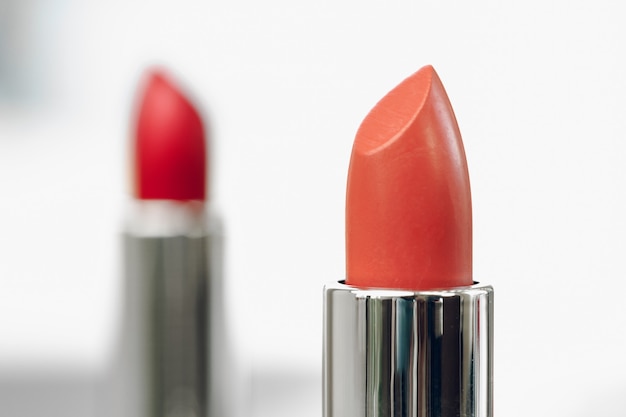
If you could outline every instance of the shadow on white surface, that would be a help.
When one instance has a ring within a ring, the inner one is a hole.
[[[50,372],[48,373],[4,375],[0,375],[0,416],[7,417],[38,417],[42,416],[51,417],[90,417],[95,416],[98,405],[99,385],[98,379],[87,373],[60,373]]]
[[[321,383],[321,373],[309,372],[296,369],[290,371],[284,370],[279,371],[270,368],[253,372],[251,380],[251,416],[256,417],[278,417],[282,416],[317,417],[321,416],[322,410]]]

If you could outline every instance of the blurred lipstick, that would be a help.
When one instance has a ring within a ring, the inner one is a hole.
[[[439,77],[431,66],[426,66],[399,84],[376,105],[362,122],[354,142],[348,177],[346,205],[346,280],[325,287],[324,380],[324,416],[329,417],[380,417],[384,416],[453,417],[492,416],[492,330],[493,291],[490,286],[474,283],[472,276],[472,221],[469,177],[462,140],[450,102]]]
[[[208,414],[209,320],[209,237],[206,198],[206,173],[207,149],[204,126],[199,113],[170,77],[160,70],[147,73],[141,92],[131,144],[133,183],[133,199],[128,210],[124,240],[125,285],[124,318],[121,340],[119,398],[121,410],[112,415],[140,417],[162,417],[178,415],[202,417]]]

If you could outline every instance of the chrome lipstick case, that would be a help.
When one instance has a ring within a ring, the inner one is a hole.
[[[114,415],[133,417],[206,417],[209,412],[210,339],[211,331],[210,302],[210,264],[211,236],[203,204],[180,204],[168,202],[135,203],[123,238],[124,248],[124,294],[120,344],[118,356],[115,399],[120,402]]]
[[[340,282],[326,286],[324,290],[323,408],[323,417],[493,417],[493,287],[479,284],[447,290],[417,291],[354,288]]]
[[[208,313],[207,263],[208,237],[183,237],[182,236],[162,238],[139,237],[127,235],[125,239],[127,257],[126,268],[128,280],[129,310],[129,321],[133,316],[137,323],[127,323],[135,328],[136,335],[126,334],[131,338],[136,338],[136,346],[139,351],[138,362],[143,369],[139,371],[137,385],[145,392],[136,392],[147,417],[172,417],[176,416],[205,417],[207,410],[208,380]]]

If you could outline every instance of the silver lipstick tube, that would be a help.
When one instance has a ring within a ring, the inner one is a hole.
[[[202,203],[186,204],[153,201],[136,203],[133,207],[124,237],[124,300],[117,374],[116,401],[120,401],[116,415],[139,417],[206,417],[209,412],[209,368],[210,302],[209,259],[211,238],[207,225],[207,216]]]
[[[493,391],[492,386],[493,364],[493,289],[489,286],[477,284],[457,289],[413,292],[402,290],[360,289],[337,283],[324,288],[323,415],[330,417],[493,417]]]

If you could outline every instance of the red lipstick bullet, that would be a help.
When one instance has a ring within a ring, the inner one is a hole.
[[[205,200],[206,190],[206,153],[205,134],[202,121],[196,109],[166,75],[159,71],[153,71],[147,75],[146,83],[140,103],[136,125],[136,131],[134,143],[134,157],[135,197],[142,200]]]
[[[474,282],[472,276],[472,220],[469,178],[464,150],[455,116],[442,83],[432,67],[426,66],[402,82],[382,99],[365,118],[356,135],[348,175],[346,206],[346,280],[325,286],[324,295],[324,417],[492,417],[493,289],[489,286]]]

